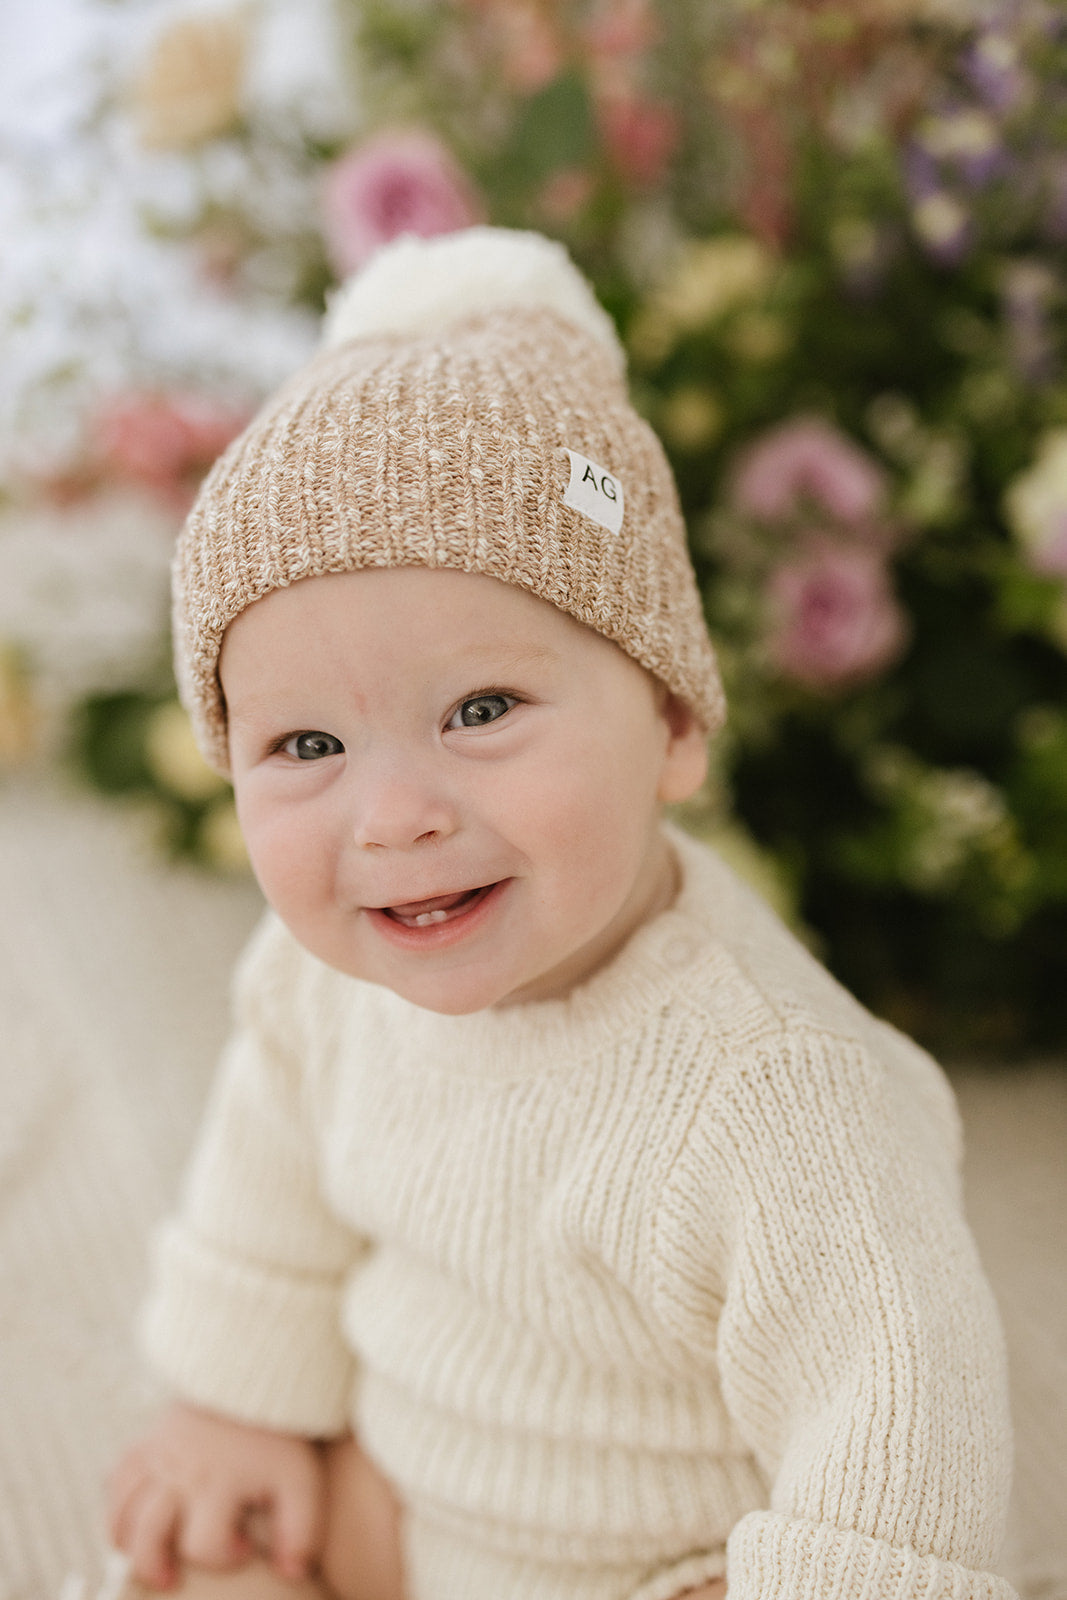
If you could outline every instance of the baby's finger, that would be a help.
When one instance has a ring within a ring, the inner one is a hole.
[[[121,1495],[112,1493],[109,1488],[106,1516],[106,1525],[108,1537],[112,1546],[119,1551],[128,1552],[132,1528],[136,1513],[136,1502],[143,1492],[144,1484],[131,1487]]]
[[[152,1479],[140,1452],[129,1451],[114,1467],[108,1477],[105,1490],[105,1502],[107,1525],[110,1538],[117,1548],[123,1549],[119,1530],[129,1521],[130,1508],[138,1495]]]
[[[183,1559],[200,1566],[223,1570],[239,1565],[252,1555],[253,1547],[242,1526],[244,1508],[240,1502],[221,1494],[214,1496],[202,1496],[190,1505],[181,1533],[179,1548]]]
[[[150,1523],[153,1514],[150,1508],[159,1494],[160,1485],[151,1479],[143,1479],[134,1485],[110,1521],[109,1536],[113,1547],[129,1556],[143,1520]]]
[[[179,1570],[177,1555],[177,1543],[181,1519],[181,1499],[171,1486],[153,1484],[137,1495],[131,1509],[130,1524],[123,1547],[129,1558],[133,1575],[143,1583],[157,1589],[170,1589],[177,1581]]]
[[[284,1577],[295,1580],[305,1577],[320,1552],[324,1528],[324,1502],[323,1485],[320,1477],[310,1473],[289,1483],[284,1492],[278,1494],[272,1506],[271,1529],[271,1557],[276,1570]]]

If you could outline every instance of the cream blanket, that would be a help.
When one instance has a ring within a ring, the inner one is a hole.
[[[100,1485],[108,1463],[151,1405],[153,1396],[137,1370],[129,1327],[144,1282],[146,1237],[174,1191],[225,1025],[228,969],[259,909],[254,890],[160,864],[144,819],[24,778],[0,798],[0,1600],[57,1600],[70,1572],[98,1582],[103,1568]],[[968,1136],[968,1194],[971,1219],[1003,1311],[1012,1360],[1018,1453],[1015,1495],[1004,1568],[1027,1600],[1067,1600],[1067,1281],[1064,1276],[1067,1205],[1067,1063],[1012,1072],[954,1074]]]

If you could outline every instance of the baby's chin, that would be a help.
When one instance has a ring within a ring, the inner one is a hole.
[[[458,1017],[543,1001],[562,999],[579,983],[567,976],[566,963],[562,969],[552,968],[543,972],[536,969],[517,972],[487,971],[483,964],[475,962],[445,971],[400,974],[333,963],[342,972],[385,989],[418,1008],[440,1015]]]
[[[500,990],[500,985],[474,983],[449,985],[395,983],[382,978],[367,979],[420,1009],[442,1016],[460,1017],[523,1003],[525,997],[521,991],[514,993],[509,989]]]

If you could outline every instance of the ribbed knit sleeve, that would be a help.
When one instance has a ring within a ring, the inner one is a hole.
[[[996,1313],[958,1207],[952,1163],[931,1161],[921,1110],[893,1091],[891,1076],[860,1044],[796,1030],[750,1046],[723,1070],[697,1119],[662,1210],[660,1311],[691,1346],[712,1338],[726,1406],[771,1486],[769,1508],[742,1516],[728,1542],[729,1600],[1009,1600],[1014,1590],[988,1570],[999,1548],[1009,1484],[1010,1443],[1002,1344]]]
[[[342,1288],[362,1245],[331,1213],[320,1193],[307,1082],[295,1047],[303,1025],[299,955],[286,934],[269,918],[246,953],[235,983],[236,1027],[224,1056],[187,1181],[180,1214],[158,1237],[153,1288],[142,1317],[142,1342],[150,1364],[174,1392],[192,1403],[257,1424],[319,1437],[337,1434],[348,1425],[354,1364],[339,1327]]]

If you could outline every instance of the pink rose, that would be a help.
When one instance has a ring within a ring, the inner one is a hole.
[[[501,76],[508,87],[527,94],[535,93],[553,80],[565,67],[567,48],[561,17],[553,14],[558,8],[541,0],[461,0],[461,4],[477,21],[473,31],[473,40],[480,62],[489,64],[493,72]]]
[[[652,187],[663,179],[679,140],[679,124],[676,112],[669,105],[633,94],[606,98],[601,104],[599,113],[602,138],[611,162],[626,181],[639,187]]]
[[[406,233],[426,238],[458,230],[483,220],[485,212],[471,183],[449,151],[431,134],[416,131],[382,134],[340,158],[328,171],[323,192],[325,237],[330,260],[341,278],[362,266],[379,247]]]
[[[656,41],[661,31],[657,20],[652,14],[648,0],[612,0],[611,4],[603,7],[582,30],[587,49],[594,60],[613,60],[639,57],[648,51]]]
[[[564,49],[557,20],[536,4],[523,4],[508,0],[495,8],[494,17],[501,52],[500,69],[509,86],[521,92],[532,94],[544,87],[560,72],[564,61]]]
[[[807,552],[779,566],[771,575],[768,590],[772,620],[767,642],[773,663],[783,675],[812,688],[830,689],[874,676],[900,654],[908,635],[907,620],[893,596],[884,563],[876,553],[860,548],[814,544]]]
[[[740,511],[770,522],[796,514],[812,502],[843,523],[861,523],[876,516],[885,504],[886,475],[871,457],[819,417],[798,417],[762,435],[744,452],[735,470],[731,493],[733,502]]]
[[[594,191],[594,179],[588,171],[575,167],[559,169],[543,186],[538,196],[538,206],[543,217],[552,223],[561,224],[571,221],[589,201]]]
[[[101,470],[119,479],[140,484],[179,500],[186,498],[198,479],[247,421],[247,415],[223,406],[211,398],[188,393],[167,394],[134,392],[107,400],[95,415],[93,430],[96,452]]]

